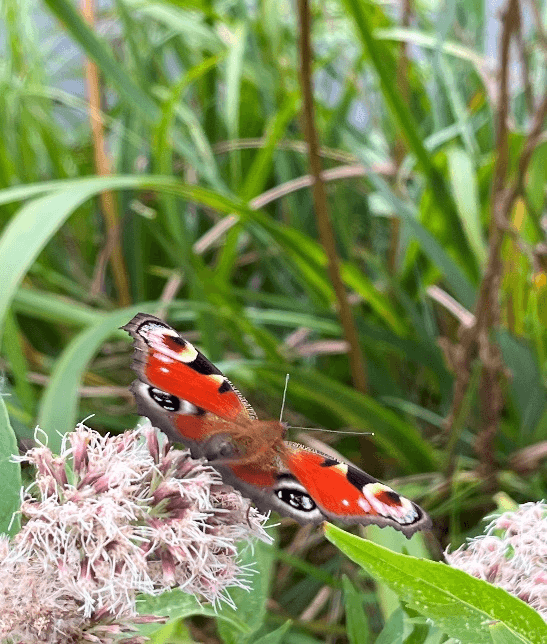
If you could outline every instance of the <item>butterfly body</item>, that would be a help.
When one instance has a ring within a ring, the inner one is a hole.
[[[430,519],[420,507],[351,464],[344,463],[299,444],[285,440],[286,427],[278,421],[260,421],[247,401],[209,360],[161,319],[140,312],[123,328],[133,337],[135,352],[132,366],[138,377],[131,385],[139,413],[147,417],[172,440],[186,445],[195,458],[206,458],[220,473],[224,481],[252,500],[263,511],[274,510],[301,523],[318,523],[328,518],[351,524],[391,525],[409,537],[416,531],[430,527]]]

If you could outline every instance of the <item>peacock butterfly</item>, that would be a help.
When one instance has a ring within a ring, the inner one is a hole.
[[[220,473],[224,481],[252,500],[263,511],[274,510],[301,523],[318,523],[328,518],[351,524],[374,524],[394,527],[409,537],[417,531],[430,528],[430,518],[419,506],[353,465],[339,461],[302,445],[285,440],[286,427],[279,421],[260,421],[249,403],[221,372],[200,352],[163,321],[149,314],[139,313],[123,327],[132,337],[135,351],[132,367],[138,377],[131,385],[139,413],[147,417],[171,439],[188,447],[195,458],[206,458]]]

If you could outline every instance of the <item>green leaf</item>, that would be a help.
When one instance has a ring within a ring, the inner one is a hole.
[[[194,641],[191,636],[189,629],[185,625],[182,619],[176,619],[170,621],[165,625],[157,630],[150,628],[138,628],[142,636],[148,633],[150,637],[150,644],[192,644]]]
[[[264,189],[268,176],[271,171],[271,167],[274,154],[281,139],[285,134],[288,125],[295,116],[299,110],[301,101],[298,94],[289,94],[279,111],[274,114],[270,119],[266,127],[264,144],[257,153],[247,173],[240,195],[243,200],[247,201],[259,195]]]
[[[16,293],[12,305],[14,310],[32,318],[79,328],[88,326],[97,322],[103,318],[103,313],[91,307],[69,298],[28,288],[20,287]]]
[[[419,243],[421,248],[437,269],[441,271],[459,302],[469,309],[473,307],[475,300],[475,289],[463,272],[435,237],[419,220],[419,213],[413,204],[398,197],[383,178],[374,173],[370,173],[369,180],[392,206],[395,212],[409,227],[413,235]],[[366,156],[363,161],[367,163]]]
[[[544,188],[547,183],[547,143],[544,143],[536,147],[532,156],[529,169],[527,173],[528,177],[526,188],[528,200],[527,204],[533,211],[531,214],[534,221],[538,220],[540,215],[543,211],[543,206],[545,202],[545,192]]]
[[[411,539],[407,539],[402,533],[395,530],[386,530],[374,525],[366,526],[364,535],[369,541],[379,544],[394,552],[407,554],[417,557],[427,557],[428,553],[424,544],[423,533],[418,533],[414,534]],[[377,580],[376,591],[378,603],[384,619],[389,618],[396,610],[400,608],[400,602],[398,596],[390,587],[380,580]]]
[[[364,609],[362,596],[354,587],[348,578],[344,575],[342,580],[343,584],[346,619],[347,636],[350,644],[367,644],[370,640],[370,633],[367,615]]]
[[[17,440],[11,426],[7,410],[0,389],[0,491],[0,534],[5,533],[15,535],[20,529],[20,520],[18,515],[12,519],[13,515],[19,508],[20,503],[21,477],[21,469],[20,464],[11,461],[12,456],[18,454]]]
[[[472,160],[468,153],[460,148],[451,148],[448,152],[448,164],[451,183],[459,217],[466,237],[479,265],[484,265],[487,257],[486,243],[483,235],[480,212],[480,206],[476,173]]]
[[[242,633],[240,628],[234,625],[235,621],[227,619],[232,616],[244,621],[246,625],[246,634],[250,634],[262,627],[266,614],[266,604],[269,594],[275,550],[271,545],[258,541],[253,548],[247,547],[241,556],[241,564],[253,567],[258,572],[249,579],[253,589],[249,591],[239,588],[234,588],[229,591],[230,596],[236,607],[235,609],[224,604],[219,612],[219,617],[226,618],[218,624],[219,633],[226,644],[239,644],[242,639]]]
[[[229,622],[234,629],[243,634],[250,634],[250,629],[244,620],[239,618],[236,613],[224,615],[217,611],[210,605],[200,604],[194,596],[176,589],[157,596],[142,595],[138,598],[137,607],[139,614],[165,616],[171,619],[184,619],[196,615],[210,617]],[[139,628],[142,633],[148,635],[158,630],[162,626],[150,624]]]
[[[513,400],[520,414],[520,427],[516,437],[521,445],[528,444],[531,437],[547,406],[547,393],[536,358],[526,341],[515,337],[507,331],[501,330],[496,334],[503,357],[505,363],[510,370],[512,375],[509,385]]]
[[[423,560],[392,552],[378,545],[370,543],[343,531],[327,523],[325,529],[326,537],[343,552],[371,575],[387,584],[412,608],[433,621],[447,634],[460,640],[464,644],[492,644],[489,623],[497,621],[501,622],[525,642],[532,644],[543,644],[547,639],[547,625],[537,612],[519,599],[501,589],[442,563]]]
[[[241,102],[240,97],[243,66],[243,61],[247,38],[247,22],[234,26],[226,68],[226,93],[224,110],[224,114],[227,132],[230,139],[236,139],[239,131],[239,109]]]
[[[404,613],[400,606],[388,618],[384,627],[377,638],[375,644],[403,644],[404,630]]]
[[[98,38],[79,13],[75,4],[69,0],[45,0],[48,7],[66,27],[71,35],[81,46],[86,54],[95,61],[107,78],[112,81],[129,106],[138,108],[142,116],[149,121],[156,121],[160,115],[159,109],[152,99],[135,84],[129,75],[125,72],[124,67],[115,61],[106,45]]]
[[[269,233],[278,244],[287,258],[293,262],[298,271],[299,277],[303,277],[311,285],[320,292],[325,299],[334,301],[334,292],[326,274],[327,258],[322,246],[300,231],[278,223],[260,212],[255,212],[252,216],[253,220]],[[395,332],[402,335],[406,330],[388,297],[375,288],[368,277],[358,270],[348,262],[342,262],[340,269],[342,278],[346,284],[362,297]]]
[[[479,54],[474,50],[466,47],[456,42],[445,40],[440,42],[436,34],[428,34],[417,30],[400,27],[375,30],[374,36],[379,39],[406,42],[417,46],[435,50],[439,50],[443,53],[457,58],[471,62],[481,73],[485,63],[484,57]]]
[[[17,287],[25,274],[40,252],[70,214],[93,194],[95,190],[83,189],[67,190],[38,198],[24,206],[10,221],[2,233],[0,240],[0,276],[2,276],[2,288],[0,292],[0,329],[6,316],[8,307]]]
[[[287,622],[275,630],[263,636],[256,639],[251,639],[252,644],[280,644],[283,640],[285,635],[289,629],[291,625],[291,620],[288,620]]]
[[[517,635],[504,624],[501,622],[489,625],[490,634],[493,644],[526,644],[529,640]]]
[[[7,357],[14,381],[14,388],[16,395],[24,410],[30,414],[34,414],[35,406],[36,403],[34,390],[28,380],[28,374],[29,370],[20,336],[19,328],[15,317],[11,311],[7,315],[2,345],[4,354]]]
[[[166,26],[171,30],[179,34],[194,44],[198,48],[202,48],[211,53],[219,53],[224,47],[221,39],[214,29],[207,25],[202,15],[190,10],[190,3],[185,0],[182,7],[174,7],[172,2],[151,2],[147,0],[122,0],[131,12],[135,15],[143,16],[148,24],[155,21]]]

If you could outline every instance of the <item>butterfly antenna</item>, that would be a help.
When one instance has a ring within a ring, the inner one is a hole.
[[[281,424],[284,411],[286,396],[290,375],[288,372],[286,375],[284,390],[282,400],[279,423],[280,422]]]
[[[359,432],[348,430],[332,430],[320,428],[302,427],[292,427],[291,425],[290,429],[298,429],[302,430],[323,432],[350,435],[350,434],[355,435],[363,436],[367,435],[374,436],[374,432]]]

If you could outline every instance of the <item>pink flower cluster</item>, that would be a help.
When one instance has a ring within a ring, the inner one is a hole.
[[[547,622],[547,505],[540,502],[521,505],[516,511],[505,513],[494,519],[486,529],[486,534],[475,537],[462,547],[451,553],[445,552],[446,559],[450,565],[502,588],[521,599],[537,610]]]
[[[160,447],[155,430],[151,426],[112,437],[105,437],[80,424],[64,441],[60,456],[55,456],[44,444],[33,448],[21,460],[37,467],[36,480],[24,492],[20,511],[23,518],[23,528],[11,542],[5,537],[0,538],[0,639],[28,644],[72,642],[106,643],[133,629],[132,624],[152,619],[136,617],[136,598],[139,593],[159,594],[173,587],[209,601],[230,600],[225,590],[231,586],[248,587],[245,577],[252,573],[239,565],[237,542],[254,539],[271,540],[262,527],[265,519],[238,493],[223,484],[215,470],[185,452],[174,450],[166,440]],[[141,642],[142,638],[130,637],[126,642]]]

